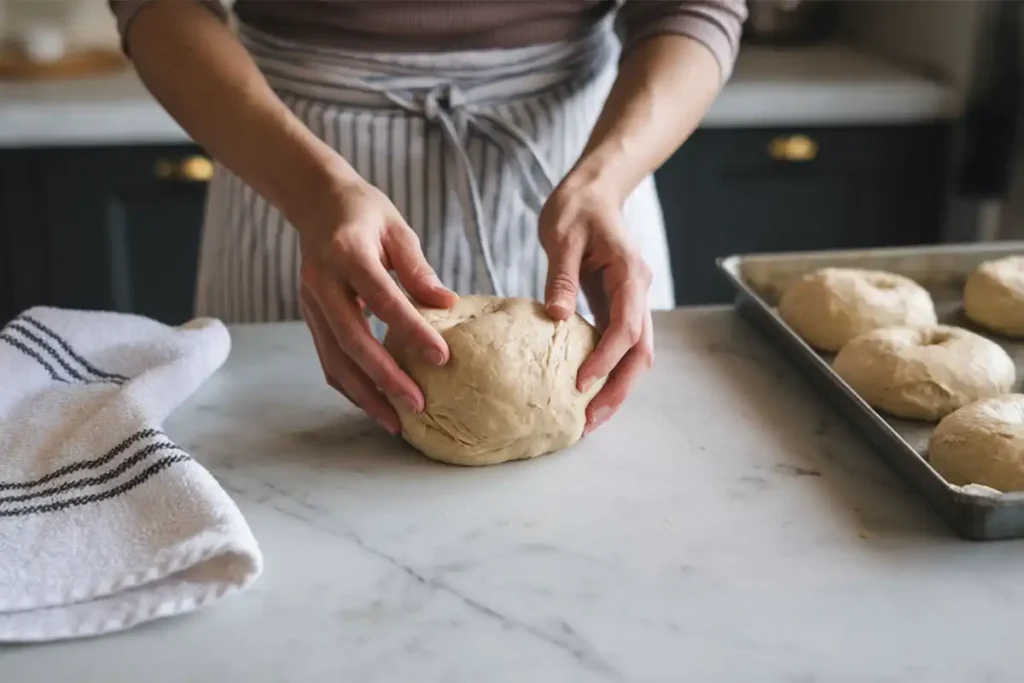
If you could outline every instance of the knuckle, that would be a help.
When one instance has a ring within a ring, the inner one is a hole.
[[[646,287],[650,286],[653,280],[653,273],[649,266],[642,259],[639,261],[638,270],[642,281]]]
[[[346,393],[339,382],[324,368],[324,377],[326,384],[335,390],[343,394]]]
[[[409,268],[409,275],[413,280],[422,281],[429,281],[437,279],[435,271],[429,264],[424,261],[420,261]]]
[[[326,384],[354,404],[358,406],[358,402],[353,397],[352,393],[345,388],[344,383],[344,374],[340,369],[337,363],[331,362],[329,358],[321,362],[321,367]]]
[[[404,394],[404,389],[400,380],[399,371],[395,368],[389,368],[387,364],[373,363],[368,363],[364,369],[367,376],[373,384],[377,392],[389,397],[396,397]]]
[[[396,231],[399,242],[405,246],[408,249],[419,251],[421,248],[421,240],[419,235],[413,230],[407,226],[403,226]]]
[[[543,225],[551,227],[553,222],[557,222],[558,218],[565,213],[569,203],[566,198],[565,194],[556,189],[548,198],[542,207],[538,217],[539,222]]]
[[[653,274],[649,266],[640,254],[635,251],[631,251],[625,258],[626,263],[631,275],[643,283],[649,285],[653,278]]]
[[[360,403],[354,399],[352,394],[348,391],[346,389],[343,384],[332,375],[326,372],[325,373],[325,379],[327,384],[354,405],[358,407]]]
[[[566,293],[573,294],[577,291],[577,286],[575,278],[565,271],[560,271],[553,274],[551,278],[550,285],[552,292],[559,293]]]
[[[363,298],[368,308],[382,319],[389,316],[397,310],[400,304],[398,300],[392,293],[385,289],[380,287],[374,289],[366,294]]]
[[[332,260],[338,262],[347,262],[355,255],[358,250],[358,246],[356,240],[349,231],[341,230],[336,233],[330,241],[327,250],[327,256]]]
[[[563,247],[567,238],[567,232],[563,227],[556,224],[553,225],[549,222],[542,222],[543,229],[539,230],[538,235],[538,240],[542,247],[550,254],[556,252],[559,248]]]
[[[642,324],[639,320],[631,319],[624,323],[624,335],[631,346],[635,346],[640,340],[643,328]]]
[[[578,247],[582,241],[579,230],[575,229],[576,221],[566,215],[555,216],[539,223],[542,227],[538,232],[538,239],[542,247],[549,253],[560,253]]]

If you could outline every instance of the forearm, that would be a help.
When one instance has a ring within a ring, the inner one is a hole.
[[[689,136],[709,109],[720,89],[721,75],[719,64],[708,49],[692,38],[676,35],[664,35],[651,38],[636,46],[621,65],[618,76],[581,156],[566,182],[596,183],[623,201],[642,180],[659,167]]]
[[[226,167],[282,211],[293,225],[305,208],[310,189],[328,184],[333,178],[355,176],[353,169],[298,120],[273,92],[244,48],[224,23],[196,3],[173,0],[160,0],[145,6],[134,20],[127,41],[138,74],[152,94],[190,136]]]

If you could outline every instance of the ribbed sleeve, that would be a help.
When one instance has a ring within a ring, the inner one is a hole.
[[[117,22],[117,27],[122,49],[128,55],[127,38],[132,22],[141,8],[154,0],[106,0]],[[206,7],[222,20],[227,20],[227,12],[223,5],[217,0],[177,0],[196,2]]]
[[[713,54],[719,63],[723,82],[730,77],[738,53],[743,24],[747,17],[747,0],[625,0],[619,12],[624,39],[624,54],[642,41],[655,35],[672,34],[687,36],[704,44]]]

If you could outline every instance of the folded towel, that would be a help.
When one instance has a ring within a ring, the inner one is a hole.
[[[0,641],[40,641],[96,635],[125,629],[153,619],[189,612],[250,585],[262,572],[262,554],[239,509],[209,473],[161,431],[161,422],[223,364],[230,349],[230,336],[221,321],[200,318],[177,328],[135,315],[38,307],[29,310],[0,329]]]

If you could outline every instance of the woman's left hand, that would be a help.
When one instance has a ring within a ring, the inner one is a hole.
[[[654,358],[652,321],[647,296],[653,276],[623,224],[621,205],[614,192],[609,192],[595,183],[580,183],[568,178],[550,196],[539,217],[539,239],[548,257],[549,264],[545,295],[546,310],[554,319],[565,320],[575,312],[578,292],[583,289],[601,333],[599,344],[578,370],[577,387],[583,392],[598,378],[608,375],[608,381],[588,406],[585,434],[594,430],[614,413],[626,398],[637,378],[652,365]]]

